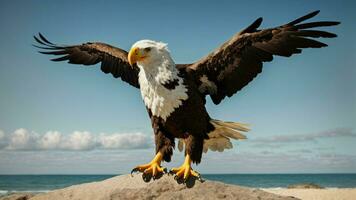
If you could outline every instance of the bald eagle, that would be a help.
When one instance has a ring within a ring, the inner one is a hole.
[[[246,28],[235,35],[221,46],[207,56],[192,64],[176,64],[173,60],[168,49],[167,44],[150,40],[141,40],[133,44],[129,52],[107,44],[98,42],[90,42],[79,45],[59,45],[52,43],[41,34],[33,37],[39,44],[33,46],[41,49],[40,53],[59,56],[50,60],[55,61],[67,61],[72,64],[93,65],[101,62],[101,70],[105,73],[111,73],[115,78],[119,78],[140,90],[142,98],[150,118],[155,138],[156,154],[152,161],[147,164],[136,166],[132,172],[142,172],[144,176],[156,178],[167,170],[160,165],[162,161],[170,162],[175,144],[175,139],[178,139],[178,148],[181,152],[185,146],[185,161],[180,167],[169,170],[177,179],[186,180],[190,177],[200,179],[200,174],[192,169],[192,163],[200,164],[203,151],[221,151],[232,148],[231,139],[243,139],[247,138],[241,133],[249,130],[246,124],[217,120],[210,117],[205,107],[206,96],[210,96],[214,104],[218,104],[226,97],[230,97],[240,90],[255,78],[262,70],[263,62],[272,61],[274,55],[287,57],[301,53],[303,48],[320,48],[328,45],[310,38],[334,38],[335,34],[319,30],[309,30],[313,28],[336,25],[340,22],[324,21],[301,23],[317,15],[320,11],[315,11],[281,26],[267,29],[258,29],[263,19],[259,18]]]

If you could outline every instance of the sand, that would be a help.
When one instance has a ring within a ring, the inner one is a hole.
[[[18,196],[15,198],[7,197],[8,200],[28,200],[26,199],[35,200],[110,200],[125,199],[129,200],[138,199],[156,199],[160,200],[179,199],[204,199],[208,200],[213,199],[228,199],[251,200],[294,200],[297,198],[288,197],[284,197],[270,193],[257,189],[225,184],[220,182],[208,181],[201,183],[199,181],[191,182],[187,185],[177,183],[172,176],[165,175],[158,180],[152,181],[149,183],[145,183],[140,175],[136,175],[132,177],[129,175],[121,175],[103,181],[77,185],[43,194],[39,194],[29,198],[19,198]]]
[[[304,200],[356,200],[356,189],[354,188],[346,189],[329,188],[331,189],[264,189],[264,192],[265,191],[276,194],[286,196],[291,196]]]
[[[156,199],[160,200],[179,199],[228,199],[251,200],[295,200],[299,199],[308,200],[356,200],[356,189],[264,189],[262,190],[258,189],[226,184],[214,181],[205,181],[203,184],[198,181],[192,181],[187,184],[179,184],[174,180],[172,176],[164,175],[161,179],[145,183],[140,175],[135,175],[132,177],[128,175],[117,176],[103,181],[76,185],[42,194],[16,194],[0,198],[0,200],[110,200],[125,199],[129,200],[134,199]]]

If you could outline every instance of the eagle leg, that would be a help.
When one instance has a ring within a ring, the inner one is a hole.
[[[190,154],[187,154],[184,162],[180,167],[176,168],[172,168],[169,173],[171,174],[175,174],[174,178],[175,180],[179,180],[183,179],[185,183],[186,182],[187,182],[190,177],[192,177],[202,182],[202,179],[200,174],[194,170],[192,169],[191,164],[192,161],[189,155]]]
[[[162,167],[161,168],[161,163],[163,156],[161,152],[158,152],[151,162],[150,162],[147,164],[139,165],[132,169],[131,174],[135,172],[142,172],[143,174],[143,179],[148,182],[152,176],[153,179],[155,179],[159,178],[162,174],[167,172],[167,169]]]

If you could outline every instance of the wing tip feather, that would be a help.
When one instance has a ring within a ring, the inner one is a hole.
[[[301,22],[309,19],[314,17],[321,12],[319,11],[321,10],[316,10],[312,12],[307,14],[292,21],[286,24],[288,26],[296,25],[297,24]]]
[[[248,33],[256,31],[257,29],[261,24],[263,20],[263,19],[264,18],[260,17],[258,18],[250,25],[246,28],[241,31],[240,34]]]

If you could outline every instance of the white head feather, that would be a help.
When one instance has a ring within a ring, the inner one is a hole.
[[[169,51],[166,43],[154,41],[152,40],[143,39],[145,40],[140,40],[133,44],[132,47],[132,48],[137,47],[141,48],[152,47],[156,47],[157,49]]]
[[[170,62],[170,65],[174,64],[174,63],[171,57],[166,43],[153,41],[154,40],[140,40],[133,44],[132,48],[139,48],[142,52],[145,49],[149,48],[150,50],[149,52],[145,52],[148,56],[144,60],[140,61],[137,62],[138,66],[139,66],[143,67],[146,71],[148,69],[152,70],[152,68],[156,68],[161,65],[165,62]]]

